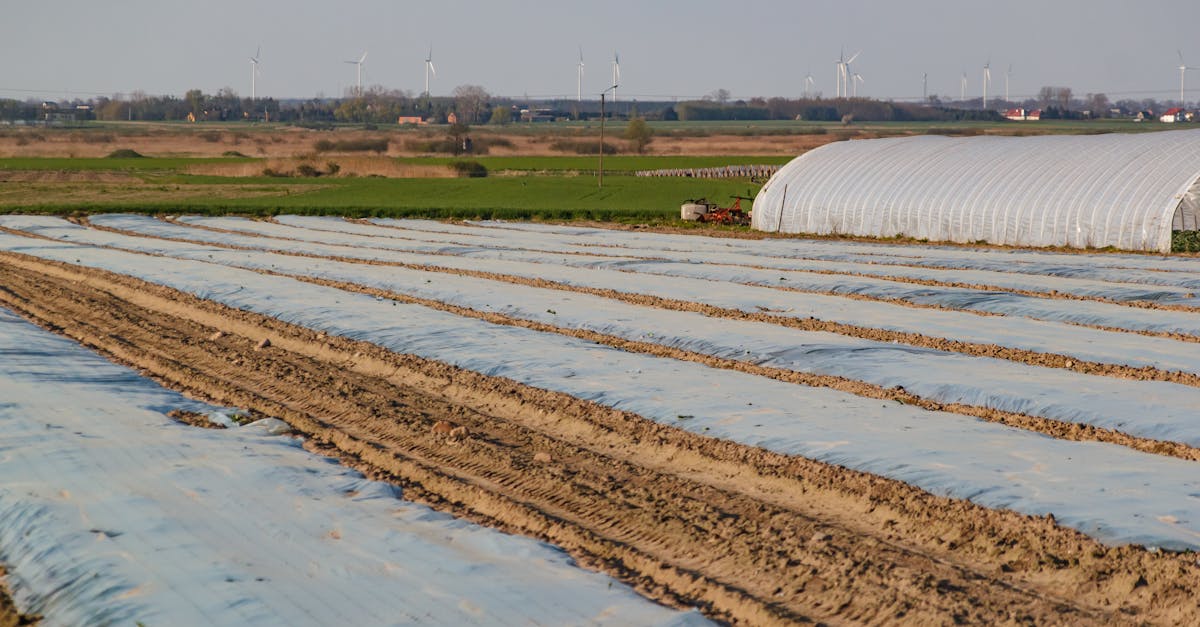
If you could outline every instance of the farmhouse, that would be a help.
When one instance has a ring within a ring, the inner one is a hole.
[[[1169,108],[1159,119],[1161,123],[1169,123],[1184,122],[1187,118],[1183,109],[1179,107]]]
[[[765,231],[881,237],[903,236],[933,241],[976,242],[1018,246],[1113,247],[1120,249],[1170,252],[1172,230],[1200,230],[1200,129],[1152,133],[1073,136],[1000,137],[996,136],[958,137],[922,136],[835,142],[803,154],[780,169],[759,192],[753,204],[753,228]]]
[[[1021,108],[1014,109],[1009,109],[1004,112],[1004,118],[1015,121],[1036,121],[1040,120],[1041,113],[1041,109],[1028,110]]]

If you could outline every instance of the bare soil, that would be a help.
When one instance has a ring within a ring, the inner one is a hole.
[[[3,579],[6,572],[2,565],[0,567],[0,627],[16,627],[28,625],[37,625],[42,621],[40,616],[23,614],[18,610],[11,597]]]
[[[702,437],[563,395],[338,338],[222,306],[123,276],[0,253],[0,302],[41,325],[79,341],[193,396],[285,419],[317,449],[336,455],[373,476],[402,485],[406,497],[482,523],[556,543],[587,567],[610,573],[652,598],[676,606],[696,606],[717,620],[747,624],[898,622],[925,624],[1197,624],[1200,610],[1194,602],[1200,571],[1194,556],[1104,546],[1047,518],[1029,517],[928,494],[902,483],[809,460]]]

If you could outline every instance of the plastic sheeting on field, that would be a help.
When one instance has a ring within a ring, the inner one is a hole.
[[[29,221],[48,225],[35,231],[45,237],[285,274],[354,283],[477,310],[574,329],[579,329],[776,368],[852,378],[889,388],[898,385],[925,398],[944,403],[961,403],[1119,430],[1137,436],[1200,445],[1200,427],[1193,408],[1200,405],[1200,388],[1163,382],[1113,379],[1057,369],[819,332],[785,330],[766,323],[710,317],[698,313],[642,307],[597,296],[409,268],[367,265],[249,250],[228,250],[202,245],[129,236],[88,229],[56,218],[28,217]]]
[[[753,228],[766,231],[882,237],[903,236],[937,241],[974,242],[1021,246],[1113,247],[1128,250],[1170,251],[1172,223],[1197,225],[1196,204],[1182,202],[1200,178],[1200,130],[1076,136],[1001,137],[954,137],[926,136],[835,142],[801,155],[780,169],[759,192],[753,204]]]
[[[474,371],[569,395],[699,433],[893,478],[935,493],[1034,515],[1053,513],[1059,522],[1109,543],[1134,543],[1176,549],[1200,549],[1200,483],[1194,462],[1135,451],[1116,445],[1061,440],[988,422],[820,388],[809,388],[737,372],[721,371],[694,363],[630,353],[568,337],[459,317],[449,313],[214,264],[160,257],[149,264],[145,255],[34,239],[0,233],[0,249],[131,275],[230,306]]]
[[[399,490],[304,450],[291,438],[272,437],[258,424],[221,431],[194,428],[174,422],[162,413],[177,408],[206,413],[219,409],[191,401],[0,308],[0,550],[18,607],[44,616],[46,625],[213,625],[558,624],[707,624],[697,613],[680,613],[652,604],[606,576],[581,570],[563,553],[543,543],[484,528],[397,498]]]
[[[674,276],[625,272],[629,264],[612,258],[602,258],[610,267],[567,267],[561,264],[578,262],[579,256],[496,250],[473,246],[454,247],[455,255],[431,255],[241,235],[177,226],[142,216],[97,216],[95,220],[153,234],[262,249],[312,255],[340,255],[345,257],[498,273],[557,282],[566,285],[672,298],[753,313],[768,311],[780,317],[808,318],[985,344],[995,344],[1037,352],[1053,352],[1088,361],[1200,373],[1200,357],[1193,344],[1160,337],[1149,337],[1077,326],[1069,323],[1036,320],[1009,316],[986,316],[958,311],[913,308],[889,303],[773,289],[768,287],[721,282],[718,273],[712,278],[703,278],[704,268],[697,268],[694,276]],[[263,234],[279,226],[229,218],[195,219],[196,224],[232,226],[238,221]],[[17,225],[40,223],[37,216],[0,216],[0,224],[26,229]]]

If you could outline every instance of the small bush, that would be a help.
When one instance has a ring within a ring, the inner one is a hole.
[[[261,174],[265,177],[274,177],[278,178],[283,177],[288,177],[289,173],[278,171],[271,168],[264,168]]]
[[[206,141],[211,143],[215,143],[221,140],[222,134],[216,131],[208,131],[197,134],[199,137]]]
[[[222,153],[222,156],[227,157],[233,157],[248,158],[248,156],[238,151],[230,150]]]
[[[145,158],[145,156],[131,149],[117,149],[107,155],[107,158]]]
[[[314,178],[320,176],[324,173],[315,167],[309,164],[300,164],[296,169],[296,175],[303,177],[310,177]]]
[[[454,170],[459,177],[480,178],[487,176],[487,170],[484,165],[476,161],[455,161],[450,163],[450,167]]]

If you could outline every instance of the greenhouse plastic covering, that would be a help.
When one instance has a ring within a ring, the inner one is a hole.
[[[1197,229],[1197,182],[1200,177],[1200,130],[1080,136],[1001,137],[958,137],[924,136],[835,142],[801,155],[779,170],[760,191],[753,204],[753,228],[765,231],[881,237],[903,236],[934,241],[975,242],[1020,246],[1112,247],[1128,250],[1170,251],[1172,229]]]

